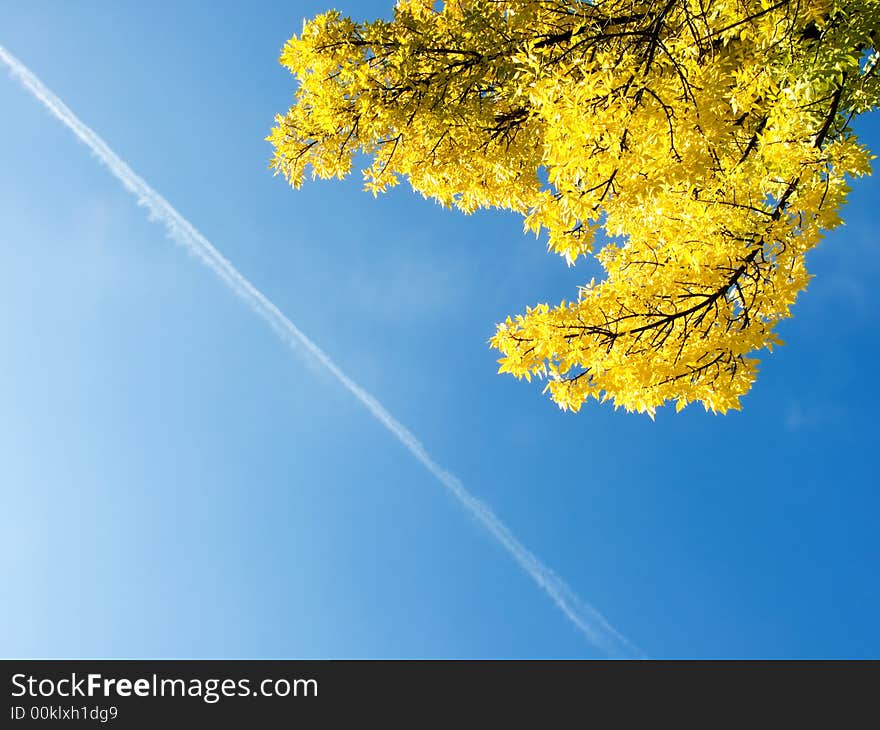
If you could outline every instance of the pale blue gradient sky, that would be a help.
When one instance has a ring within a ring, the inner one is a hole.
[[[496,321],[536,301],[566,298],[592,273],[548,255],[511,214],[452,214],[402,188],[376,201],[352,181],[314,183],[295,193],[266,171],[270,120],[290,102],[294,83],[275,60],[282,43],[325,3],[158,3],[142,8],[109,2],[33,2],[0,2],[0,43],[16,54],[341,365],[375,394],[538,554],[621,631],[653,656],[878,656],[880,501],[875,483],[873,395],[878,316],[872,289],[880,269],[875,225],[878,179],[858,180],[840,228],[809,259],[817,277],[780,333],[788,344],[768,359],[742,413],[716,418],[693,408],[651,420],[592,406],[576,416],[561,413],[534,387],[495,375],[494,353],[485,346]],[[4,73],[0,85],[0,570],[0,656],[335,656],[590,657],[597,653],[432,478],[329,377],[292,356],[262,323],[156,227],[74,138]],[[359,18],[387,13],[383,1],[335,4]],[[880,124],[868,118],[859,125],[868,144],[880,149]]]

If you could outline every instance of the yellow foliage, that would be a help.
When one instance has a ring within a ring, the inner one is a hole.
[[[364,175],[366,188],[376,195],[405,178],[421,194],[468,213],[483,207],[521,212],[526,230],[548,234],[548,247],[572,263],[595,250],[606,276],[580,289],[576,300],[552,307],[542,303],[499,325],[490,345],[501,352],[500,369],[519,378],[544,377],[554,402],[576,412],[589,397],[651,415],[669,399],[680,409],[694,401],[720,413],[736,407],[756,377],[756,352],[780,343],[773,331],[808,282],[803,256],[836,224],[847,193],[846,178],[870,173],[870,158],[848,127],[851,116],[877,107],[879,96],[877,39],[880,35],[880,0],[600,0],[591,3],[568,0],[400,0],[392,20],[358,24],[334,11],[313,18],[286,44],[280,60],[299,81],[295,102],[267,137],[276,150],[271,165],[297,188],[307,173],[324,178],[346,176],[358,151],[373,158]]]

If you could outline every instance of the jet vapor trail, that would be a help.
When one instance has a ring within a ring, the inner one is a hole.
[[[472,495],[457,478],[434,461],[417,438],[388,412],[376,398],[351,379],[339,366],[281,312],[278,307],[248,280],[196,229],[122,160],[94,131],[87,126],[21,62],[0,46],[0,60],[7,65],[13,76],[93,153],[151,215],[165,226],[171,238],[193,253],[259,316],[272,327],[281,340],[294,350],[301,347],[329,372],[455,497],[466,512],[476,519],[593,645],[610,657],[644,657],[643,653],[610,625],[598,610],[578,597],[559,577],[524,546],[486,504]]]

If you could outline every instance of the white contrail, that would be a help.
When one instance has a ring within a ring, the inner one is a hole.
[[[79,120],[69,108],[17,59],[0,45],[0,59],[9,67],[13,76],[59,120],[75,134],[153,217],[164,224],[172,238],[192,252],[258,315],[270,325],[284,342],[293,348],[301,346],[342,384],[460,503],[465,510],[480,522],[483,526],[595,647],[612,657],[643,657],[643,653],[610,625],[596,609],[578,598],[571,589],[516,538],[487,505],[469,493],[459,479],[436,463],[412,433],[392,416],[378,400],[351,379],[313,342],[302,332],[260,291],[251,283],[197,230],[137,174],[91,129]]]

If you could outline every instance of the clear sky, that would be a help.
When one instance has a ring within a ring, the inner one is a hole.
[[[594,272],[548,254],[513,215],[485,211],[469,217],[442,209],[402,186],[377,200],[360,190],[360,181],[314,182],[295,192],[267,171],[271,118],[291,103],[294,81],[276,61],[281,45],[327,1],[264,3],[0,0],[0,44],[16,55],[355,379],[374,394],[536,553],[627,637],[653,657],[880,657],[880,542],[874,394],[880,317],[873,293],[880,269],[876,223],[880,177],[856,181],[844,221],[808,259],[816,278],[779,331],[787,346],[762,359],[761,373],[741,412],[717,417],[692,406],[678,416],[666,408],[655,420],[591,405],[577,415],[561,413],[536,387],[494,374],[496,354],[486,346],[496,322],[534,302],[569,298]],[[74,137],[3,71],[0,87],[0,656],[75,657],[588,657],[601,656],[420,464],[326,373],[294,355],[208,271],[173,243]],[[386,15],[392,1],[334,3],[360,19]],[[880,123],[875,116],[857,124],[868,146],[880,150]]]

